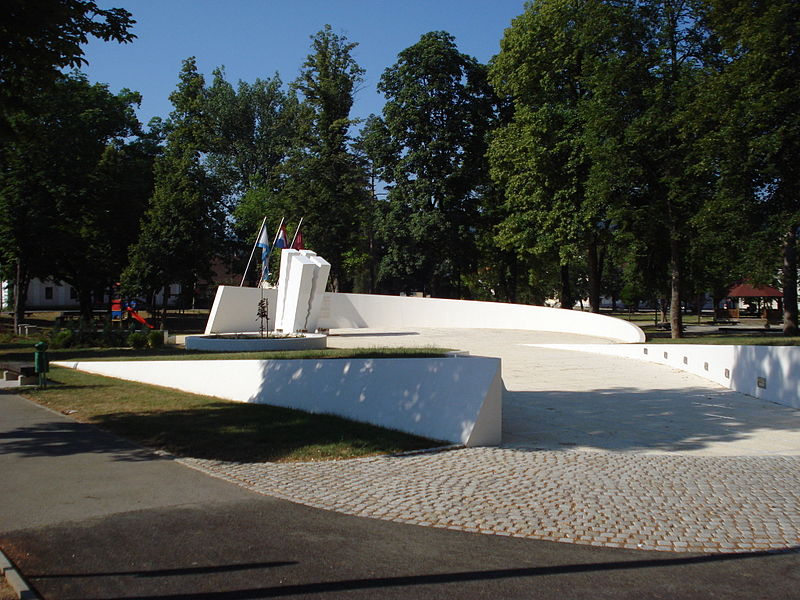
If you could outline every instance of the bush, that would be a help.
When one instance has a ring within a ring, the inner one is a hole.
[[[144,349],[148,342],[148,335],[140,332],[134,332],[129,335],[127,339],[128,345],[135,349]]]
[[[75,343],[75,334],[70,330],[59,330],[53,337],[50,344],[53,349],[66,348],[72,347]]]
[[[164,332],[157,330],[152,330],[147,335],[147,346],[152,349],[162,348],[164,344]]]

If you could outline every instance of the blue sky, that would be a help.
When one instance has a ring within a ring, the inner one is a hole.
[[[310,37],[328,23],[336,32],[359,44],[354,53],[356,60],[366,71],[366,80],[357,94],[352,117],[361,118],[380,111],[384,100],[375,88],[383,70],[395,62],[398,52],[417,42],[423,33],[436,30],[448,31],[455,37],[459,50],[485,63],[497,52],[503,32],[524,9],[524,0],[150,0],[98,0],[102,8],[121,7],[131,12],[137,22],[133,30],[138,37],[133,43],[123,45],[92,40],[85,48],[89,65],[82,68],[92,81],[107,83],[114,93],[125,87],[141,92],[144,98],[138,115],[145,124],[152,116],[166,117],[172,108],[167,96],[175,87],[182,59],[196,55],[199,69],[210,80],[211,70],[224,65],[227,79],[235,84],[240,79],[250,82],[279,73],[284,83],[294,80],[309,50]]]

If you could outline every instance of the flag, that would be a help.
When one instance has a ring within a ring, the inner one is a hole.
[[[298,227],[298,230],[296,231],[294,240],[292,244],[292,249],[297,250],[303,250],[304,248],[302,231]]]
[[[262,249],[261,259],[262,265],[262,280],[266,280],[269,274],[268,267],[268,257],[270,252],[270,248],[268,239],[269,237],[267,232],[266,221],[263,224],[256,243],[256,246]]]
[[[288,247],[288,241],[286,229],[285,225],[281,225],[277,236],[274,245],[276,249],[283,249]]]

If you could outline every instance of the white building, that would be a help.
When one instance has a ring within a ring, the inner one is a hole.
[[[26,304],[26,310],[40,310],[44,311],[66,309],[77,309],[79,305],[77,292],[74,287],[62,281],[42,280],[35,278],[29,282]],[[13,281],[0,281],[0,308],[7,310],[13,309]],[[181,286],[177,284],[170,284],[170,306],[174,306],[181,291]],[[97,308],[107,308],[111,303],[106,293],[103,306]],[[160,292],[156,297],[156,302],[160,304],[162,297]]]

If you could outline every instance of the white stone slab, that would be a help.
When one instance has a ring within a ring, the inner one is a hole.
[[[327,413],[431,438],[470,446],[499,444],[501,440],[502,408],[502,387],[499,358],[446,357],[445,358],[277,360],[134,361],[60,362],[54,364],[93,373],[172,388],[236,401],[259,403],[298,409],[314,413]]]

